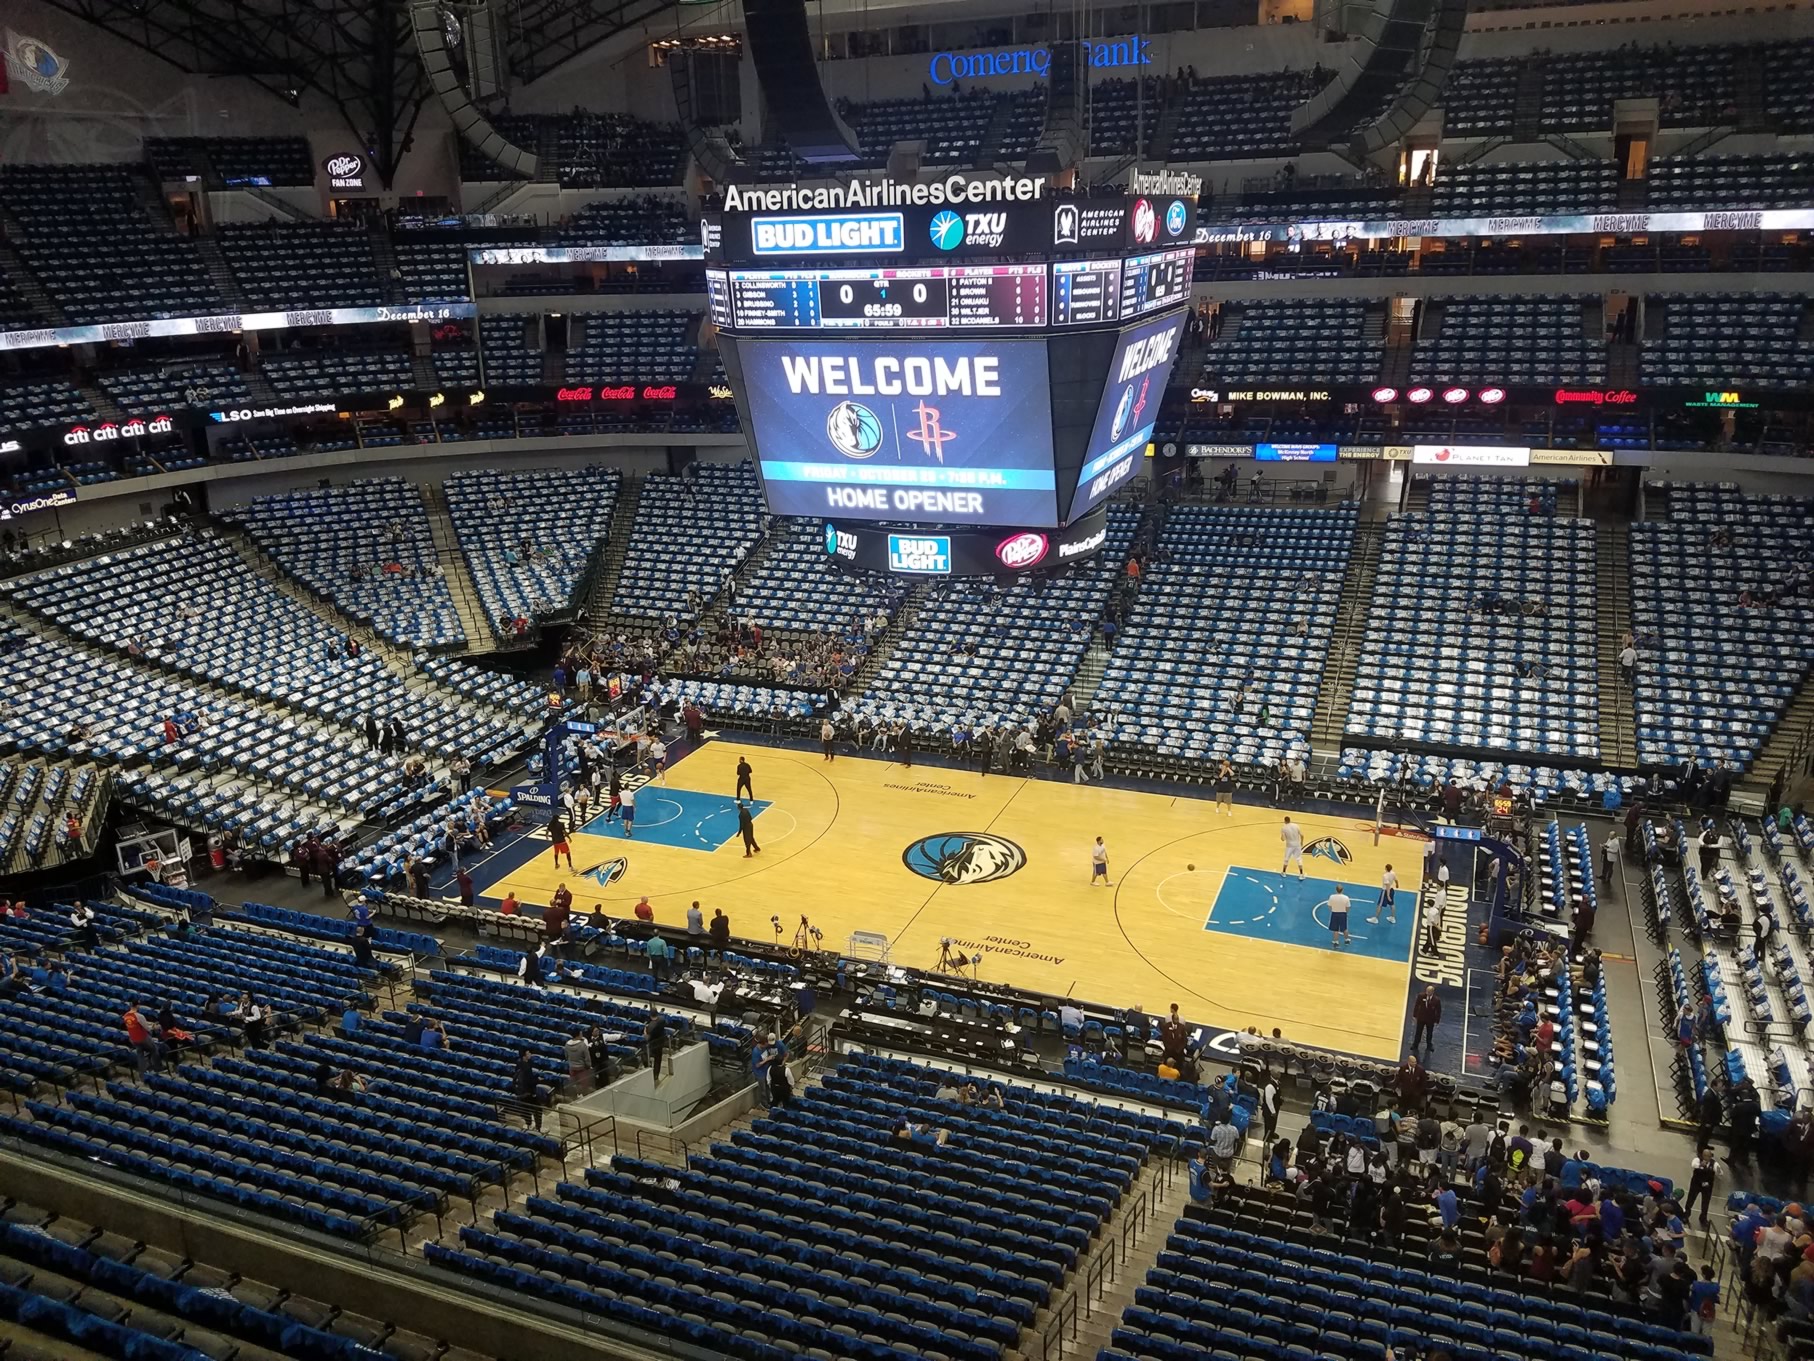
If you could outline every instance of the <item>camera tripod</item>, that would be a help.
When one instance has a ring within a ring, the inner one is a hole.
[[[790,954],[798,956],[818,951],[821,947],[822,932],[819,928],[812,926],[806,916],[802,914],[790,948]]]
[[[940,941],[938,958],[932,972],[973,978],[980,967],[980,953],[973,958],[955,946],[953,938],[945,938]]]

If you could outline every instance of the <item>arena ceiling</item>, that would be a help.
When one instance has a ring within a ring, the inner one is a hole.
[[[409,0],[47,0],[56,7],[195,75],[247,78],[296,106],[311,92],[336,103],[387,183],[423,106],[432,93],[412,39]],[[672,8],[674,0],[509,0],[494,6],[513,84],[532,82],[577,55]],[[445,7],[463,15],[472,5],[455,3]]]

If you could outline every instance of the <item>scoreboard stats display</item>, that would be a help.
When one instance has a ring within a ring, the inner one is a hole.
[[[979,329],[1107,326],[1131,320],[1185,302],[1190,292],[1194,250],[1177,248],[1124,258],[987,265],[804,269],[708,269],[708,304],[714,325],[746,331],[840,329]]]
[[[717,324],[749,331],[776,329],[917,329],[1043,327],[1047,322],[1047,280],[1043,263],[858,269],[715,270],[716,288],[708,280],[708,295]]]
[[[1045,344],[1040,340],[884,341],[853,338],[846,341],[739,340],[731,351],[736,390],[743,397],[770,509],[779,515],[1003,525],[1056,524],[1057,490]]]

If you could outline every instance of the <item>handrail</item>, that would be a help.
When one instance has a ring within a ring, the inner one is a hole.
[[[571,1133],[562,1139],[563,1149],[562,1163],[564,1172],[567,1165],[567,1153],[576,1149],[583,1149],[586,1166],[597,1166],[595,1147],[607,1133],[610,1137],[613,1156],[621,1151],[619,1147],[615,1113],[605,1113],[588,1120],[575,1118]]]
[[[1120,1236],[1121,1263],[1125,1265],[1129,1258],[1131,1240],[1144,1232],[1147,1226],[1149,1210],[1147,1193],[1142,1191],[1134,1203],[1123,1217]]]
[[[1068,1321],[1071,1342],[1075,1343],[1078,1335],[1078,1302],[1074,1291],[1062,1299],[1054,1312],[1054,1316],[1041,1335],[1040,1361],[1050,1361],[1054,1354],[1052,1345],[1056,1342],[1056,1357],[1064,1357],[1065,1329]]]

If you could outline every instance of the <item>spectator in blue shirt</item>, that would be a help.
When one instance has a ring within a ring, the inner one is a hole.
[[[1748,1265],[1750,1257],[1755,1248],[1758,1233],[1770,1224],[1771,1220],[1757,1204],[1747,1204],[1741,1217],[1733,1223],[1731,1231],[1732,1239],[1742,1261]]]
[[[1711,1336],[1720,1298],[1720,1289],[1713,1266],[1702,1266],[1701,1277],[1689,1288],[1689,1312],[1691,1329],[1698,1335]]]
[[[1609,1243],[1616,1241],[1622,1232],[1624,1224],[1624,1211],[1611,1191],[1607,1190],[1602,1193],[1599,1205],[1599,1214],[1603,1239]]]
[[[1460,1211],[1458,1198],[1452,1186],[1445,1184],[1434,1199],[1441,1226],[1445,1231],[1454,1229],[1459,1225]]]
[[[1208,1205],[1212,1198],[1213,1174],[1209,1163],[1200,1149],[1192,1158],[1189,1165],[1190,1193],[1193,1203]]]
[[[436,1018],[430,1018],[424,1022],[420,1043],[422,1048],[429,1051],[446,1050],[449,1046],[443,1024]]]

